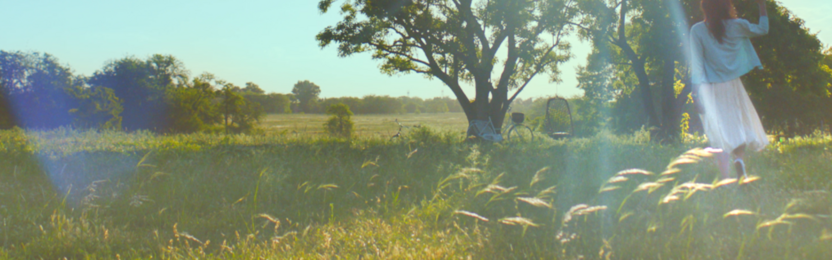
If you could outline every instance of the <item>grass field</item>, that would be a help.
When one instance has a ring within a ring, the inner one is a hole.
[[[390,137],[397,133],[399,126],[396,121],[406,127],[421,126],[427,126],[440,131],[464,132],[467,128],[467,120],[464,113],[426,113],[418,114],[411,113],[407,114],[356,115],[351,117],[355,124],[355,134],[364,137]],[[300,134],[309,134],[318,135],[323,133],[323,125],[330,116],[322,114],[270,114],[265,117],[261,123],[264,129],[269,132]],[[407,128],[402,131],[407,131]]]
[[[46,132],[0,131],[0,259],[493,259],[832,259],[832,151],[832,136],[818,135],[781,141],[747,159],[752,178],[720,182],[709,153],[698,140],[666,146],[651,142],[647,133],[620,136],[604,133],[588,138],[493,144],[465,141],[459,131],[437,131],[425,127],[412,129],[403,138],[363,137],[346,140],[319,135],[268,133],[262,136],[193,134],[187,135],[156,135],[146,132],[97,132],[62,129]]]

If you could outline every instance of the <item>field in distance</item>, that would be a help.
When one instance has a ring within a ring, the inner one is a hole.
[[[352,119],[355,124],[355,134],[362,137],[377,136],[392,136],[398,131],[399,127],[396,120],[405,127],[422,126],[427,126],[434,130],[460,132],[466,131],[467,127],[467,120],[464,113],[422,113],[420,114],[411,113],[407,114],[386,114],[364,115],[353,115]],[[266,132],[279,132],[303,134],[312,134],[316,135],[324,133],[323,125],[330,116],[323,114],[268,114],[263,119],[261,124]],[[403,128],[403,132],[406,134],[408,130]]]

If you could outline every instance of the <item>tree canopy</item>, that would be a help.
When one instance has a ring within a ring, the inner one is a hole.
[[[16,125],[33,128],[50,128],[73,123],[69,110],[76,107],[77,100],[68,93],[67,89],[83,85],[83,80],[74,76],[69,68],[58,63],[57,59],[49,54],[0,51],[0,127],[7,128]]]
[[[306,113],[312,112],[315,104],[321,91],[319,86],[312,82],[308,80],[300,81],[293,86],[292,93],[299,103],[301,110]]]

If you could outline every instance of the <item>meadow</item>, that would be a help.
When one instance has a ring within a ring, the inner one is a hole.
[[[410,127],[428,126],[437,131],[464,132],[467,128],[467,120],[464,113],[408,113],[404,114],[377,114],[355,115],[351,117],[355,124],[355,135],[362,137],[391,137],[399,131],[399,124],[405,127],[402,131],[406,132]],[[323,125],[330,116],[323,114],[269,114],[263,118],[261,125],[266,132],[272,132],[278,134],[309,135],[325,135]]]
[[[645,131],[622,136],[604,132],[586,138],[521,140],[496,144],[466,140],[459,129],[444,129],[432,120],[404,122],[424,126],[410,129],[400,137],[363,135],[348,140],[294,130],[266,131],[265,135],[159,135],[146,132],[103,132],[62,129],[47,131],[7,130],[0,132],[0,259],[504,259],[832,259],[832,163],[832,136],[821,134],[778,141],[748,159],[750,178],[720,180],[703,141],[695,137],[669,146],[653,142]],[[356,122],[376,120],[386,128],[390,119],[406,120],[402,115],[355,117]],[[264,124],[283,125],[288,121],[273,117]],[[292,127],[312,131],[315,123]]]

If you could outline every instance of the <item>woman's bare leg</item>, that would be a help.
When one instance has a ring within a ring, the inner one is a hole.
[[[738,168],[736,170],[737,172],[737,178],[742,178],[745,174],[745,164],[744,160],[746,144],[742,144],[733,150],[731,154],[733,155],[736,160],[740,160],[743,161],[742,166],[734,166]],[[743,170],[738,169],[741,167],[742,169]]]

